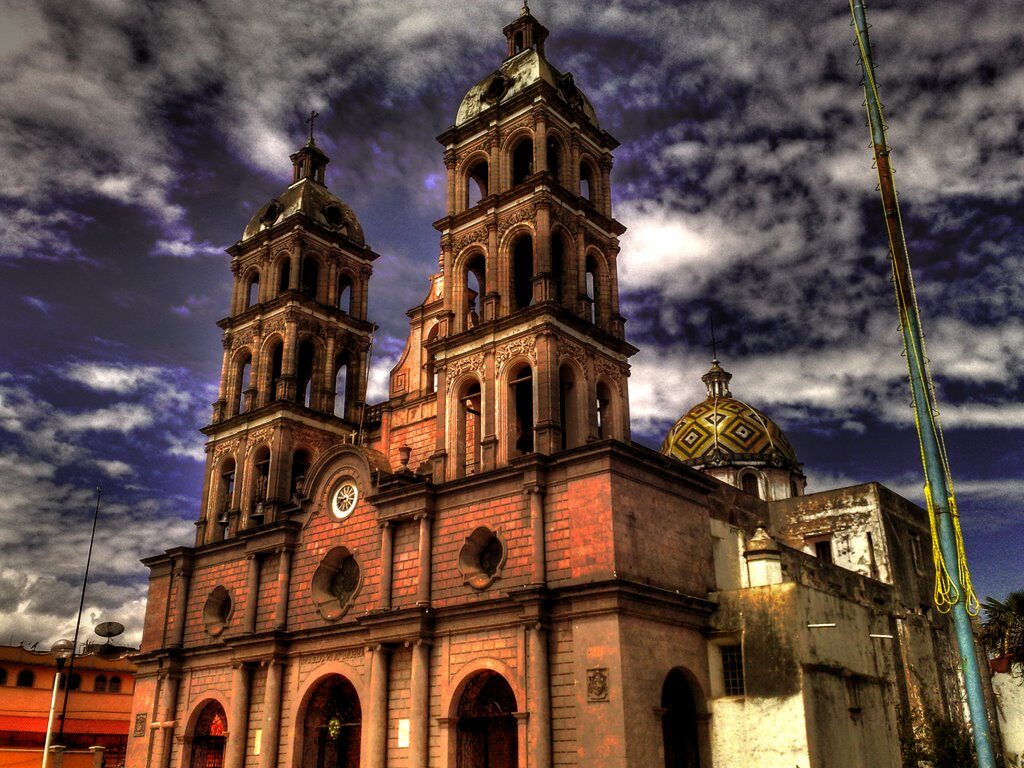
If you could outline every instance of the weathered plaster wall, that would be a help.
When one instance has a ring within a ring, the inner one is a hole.
[[[798,693],[793,695],[768,698],[725,697],[710,701],[711,723],[711,739],[715,768],[795,768],[808,768],[809,760],[803,697]]]
[[[1024,768],[1024,686],[1019,679],[1015,679],[1006,673],[997,673],[992,678],[992,684],[996,696],[999,726],[1001,731],[1008,768]]]

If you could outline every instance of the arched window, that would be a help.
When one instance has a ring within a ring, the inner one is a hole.
[[[251,385],[251,355],[247,353],[236,361],[236,373],[234,381],[235,395],[235,413],[240,414],[246,411],[246,391],[250,389]]]
[[[567,250],[564,233],[559,230],[554,233],[551,243],[551,271],[555,294],[555,301],[561,305],[564,297],[564,287],[566,283],[566,260],[565,255]]]
[[[30,688],[34,686],[35,679],[35,675],[32,670],[24,669],[18,672],[16,679],[16,687],[25,687]]]
[[[313,388],[314,378],[315,346],[311,339],[305,339],[299,344],[297,364],[297,371],[296,402],[307,407],[312,407],[314,396]]]
[[[697,713],[692,691],[682,671],[674,668],[667,676],[663,685],[661,699],[663,748],[666,768],[700,768],[700,759],[697,726]]]
[[[93,692],[106,692],[107,688],[107,680],[106,676],[101,674],[96,676],[94,682]]]
[[[585,287],[587,300],[586,305],[586,319],[596,324],[598,323],[600,306],[599,304],[600,278],[600,272],[597,260],[592,254],[588,254],[585,264]]]
[[[533,172],[533,142],[531,138],[525,137],[518,142],[513,149],[512,158],[512,185],[515,186],[524,182]]]
[[[518,764],[518,741],[517,726],[514,714],[517,709],[515,696],[507,681],[500,674],[490,671],[481,671],[470,678],[459,700],[457,727],[457,768],[515,768]]]
[[[301,290],[304,296],[315,300],[317,298],[319,277],[319,264],[316,258],[308,256],[302,260],[301,283]]]
[[[611,394],[608,385],[602,381],[597,383],[596,392],[596,401],[597,435],[598,439],[605,439],[613,436],[613,425],[612,402]]]
[[[258,271],[254,271],[249,277],[246,285],[245,310],[254,306],[259,302],[259,293],[260,277]]]
[[[337,308],[350,315],[352,314],[353,288],[352,280],[347,274],[343,273],[338,276],[337,297]]]
[[[480,459],[481,397],[480,383],[474,379],[464,383],[460,389],[456,405],[457,419],[456,449],[458,454],[457,466],[463,475],[475,474],[479,469]]]
[[[71,673],[70,676],[62,676],[60,683],[60,689],[63,690],[68,687],[71,691],[76,691],[81,689],[81,676],[77,673]]]
[[[288,290],[290,285],[290,259],[284,258],[279,266],[278,277],[278,294],[282,293]]]
[[[547,163],[548,171],[555,182],[561,183],[561,144],[556,136],[549,136],[547,140]]]
[[[435,357],[433,352],[426,350],[425,355],[426,361],[424,365],[425,373],[425,393],[431,393],[436,392],[437,388],[437,373],[435,369]],[[437,339],[438,333],[439,325],[435,324],[428,333],[425,344],[429,344]]]
[[[561,431],[561,448],[565,449],[582,444],[584,437],[578,405],[579,399],[576,374],[572,366],[567,363],[561,366],[559,370],[559,408]]]
[[[269,355],[269,370],[268,393],[267,397],[270,402],[282,398],[284,394],[280,386],[283,367],[283,342],[279,339],[272,345]]]
[[[301,449],[294,452],[292,459],[291,475],[289,487],[291,497],[298,495],[303,495],[307,489],[305,485],[306,476],[311,463],[310,455],[308,451]]]
[[[109,693],[120,693],[122,688],[122,682],[120,677],[116,676],[112,676],[109,681],[108,688]]]
[[[508,408],[510,418],[509,433],[510,457],[534,452],[534,426],[533,381],[532,369],[529,364],[523,364],[512,371],[509,379]]]
[[[580,165],[580,195],[589,201],[593,201],[596,193],[595,174],[591,165],[587,161],[582,161]]]
[[[521,53],[524,49],[524,36],[522,31],[520,31],[515,34],[514,39],[514,48],[513,50],[514,54]]]
[[[350,375],[351,358],[348,352],[343,352],[337,355],[335,365],[335,376],[334,380],[335,388],[334,415],[340,418],[347,418],[347,407],[349,396],[348,388]]]
[[[361,709],[357,693],[350,681],[340,675],[327,676],[313,691],[306,708],[302,726],[301,765],[328,768],[356,767],[360,765]]]
[[[523,233],[514,243],[512,250],[512,276],[514,308],[520,309],[527,307],[532,303],[533,293],[533,265],[534,261],[532,236]]]
[[[251,499],[254,506],[267,500],[269,491],[270,449],[266,446],[261,446],[256,452],[253,462],[252,495]]]
[[[468,170],[466,178],[466,189],[465,189],[467,209],[476,206],[480,201],[488,196],[489,192],[489,187],[488,164],[485,159],[481,159],[473,164]]]
[[[231,507],[233,500],[236,471],[236,464],[234,458],[227,458],[222,464],[216,489],[215,506],[214,510],[216,519],[222,519],[226,521],[228,512]]]
[[[465,329],[472,328],[479,324],[481,306],[486,290],[486,263],[484,254],[478,254],[468,261],[466,266],[465,277],[466,305],[466,314]]]
[[[191,753],[190,768],[222,768],[224,761],[224,755],[227,731],[227,720],[223,709],[220,704],[214,701],[209,701],[204,707],[197,718],[191,740]]]
[[[759,484],[757,475],[751,471],[741,474],[741,487],[744,492],[756,496],[760,496]]]

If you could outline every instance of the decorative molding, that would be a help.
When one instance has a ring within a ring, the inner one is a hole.
[[[511,227],[521,222],[530,221],[533,217],[533,211],[531,206],[524,206],[503,215],[499,218],[499,225],[498,229],[499,237],[503,236]]]
[[[593,363],[595,379],[603,375],[613,383],[621,395],[623,387],[622,382],[622,371],[620,366],[612,362],[600,357],[595,357]]]
[[[272,437],[275,430],[273,426],[267,426],[253,431],[248,434],[246,452],[246,457],[258,446],[269,441]]]
[[[220,442],[212,448],[211,465],[214,466],[219,463],[222,456],[226,453],[234,453],[237,451],[240,441],[238,437]]]
[[[486,242],[487,238],[487,232],[486,227],[478,227],[455,238],[453,242],[453,248],[456,255],[469,245],[479,242]]]
[[[312,458],[314,460],[323,452],[326,442],[325,436],[312,430],[301,428],[296,428],[292,430],[292,440],[293,446],[300,443],[310,449],[313,455]]]
[[[477,353],[459,359],[446,364],[446,388],[449,393],[452,391],[458,378],[464,373],[471,371],[478,373],[482,376],[483,371],[484,357],[484,353]]]
[[[609,688],[610,688],[607,668],[592,668],[587,670],[587,702],[605,702],[609,701]]]
[[[495,365],[496,373],[500,374],[510,359],[519,354],[524,354],[529,357],[534,364],[537,364],[536,337],[521,337],[498,346],[495,356]]]
[[[589,378],[591,370],[591,357],[587,350],[581,345],[562,337],[558,338],[558,349],[559,357],[566,357],[575,361],[581,366],[585,375]]]

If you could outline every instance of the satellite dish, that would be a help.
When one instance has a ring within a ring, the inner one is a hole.
[[[101,637],[108,638],[112,638],[120,635],[125,631],[125,627],[121,623],[115,622],[104,622],[97,625],[94,630],[95,634]]]

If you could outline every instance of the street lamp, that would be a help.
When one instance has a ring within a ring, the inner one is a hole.
[[[42,768],[48,768],[48,764],[52,737],[52,727],[55,714],[57,695],[60,683],[61,673],[66,662],[72,655],[75,647],[71,640],[63,639],[51,646],[50,653],[55,656],[56,668],[44,746]]]

